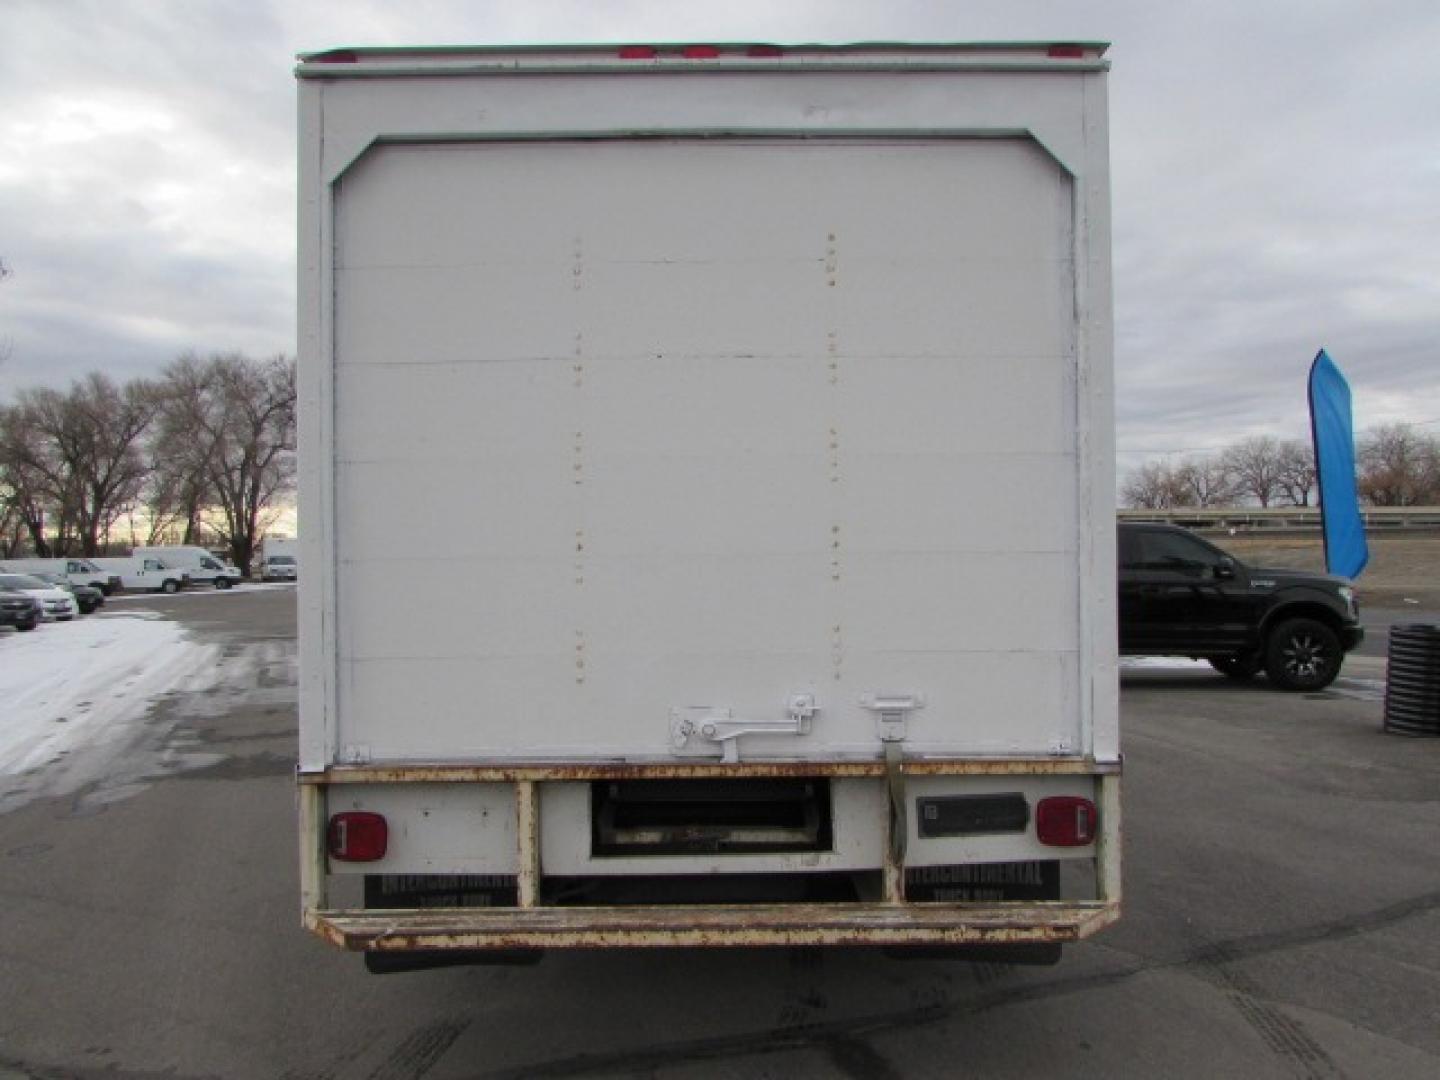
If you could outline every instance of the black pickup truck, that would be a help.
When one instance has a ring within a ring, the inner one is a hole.
[[[1287,690],[1306,691],[1327,687],[1338,674],[1345,654],[1364,639],[1353,589],[1345,578],[1293,570],[1251,568],[1183,528],[1157,524],[1121,523],[1118,528],[1120,652],[1127,655],[1172,655],[1206,659],[1221,673],[1236,679],[1249,679],[1263,670],[1273,684]]]

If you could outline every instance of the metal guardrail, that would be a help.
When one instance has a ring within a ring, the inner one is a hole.
[[[1121,509],[1116,512],[1120,521],[1165,523],[1197,528],[1320,528],[1322,515],[1317,507],[1287,507],[1265,508],[1176,508],[1167,510]],[[1376,507],[1362,508],[1362,517],[1367,527],[1377,529],[1408,527],[1440,527],[1440,507],[1434,506],[1412,507]]]

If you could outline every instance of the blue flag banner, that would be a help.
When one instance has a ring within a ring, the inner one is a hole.
[[[1309,378],[1309,400],[1314,451],[1321,509],[1327,572],[1353,579],[1358,577],[1368,563],[1368,546],[1357,494],[1351,394],[1348,382],[1323,348],[1314,359]]]

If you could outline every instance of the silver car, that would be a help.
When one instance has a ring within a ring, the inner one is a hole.
[[[43,618],[47,621],[69,621],[79,614],[78,603],[69,592],[29,575],[0,573],[0,589],[8,589],[27,594],[40,603]]]

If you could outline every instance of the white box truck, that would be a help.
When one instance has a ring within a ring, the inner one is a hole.
[[[264,538],[260,562],[260,575],[263,581],[296,581],[298,577],[298,539],[287,537],[272,536]]]
[[[304,55],[299,63],[301,520],[299,793],[303,923],[381,970],[575,947],[858,944],[1043,961],[1119,916],[1120,878],[1109,186],[1104,46],[1030,44],[359,49]]]

